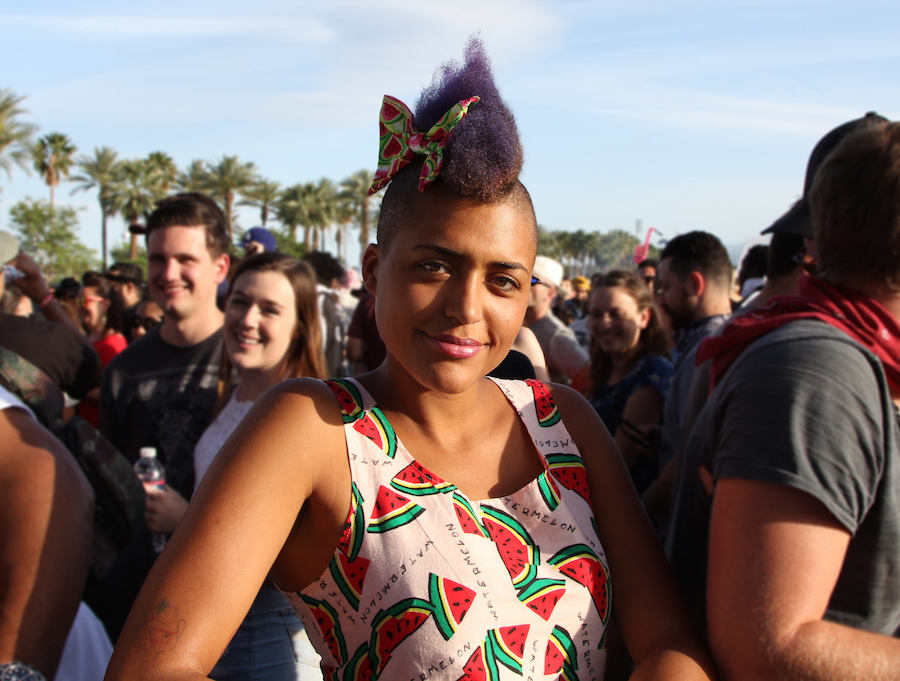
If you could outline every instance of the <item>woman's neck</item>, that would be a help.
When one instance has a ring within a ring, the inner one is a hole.
[[[612,369],[606,385],[615,385],[625,378],[641,352],[641,346],[638,344],[628,350],[611,356],[612,362]]]
[[[237,400],[242,402],[255,401],[260,397],[269,389],[281,381],[284,376],[284,370],[280,368],[265,371],[259,370],[244,370],[240,372],[240,381],[235,393]]]

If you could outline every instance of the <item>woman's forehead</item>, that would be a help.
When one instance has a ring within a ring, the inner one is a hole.
[[[471,248],[507,251],[528,262],[528,267],[532,267],[536,245],[536,230],[532,214],[511,202],[486,203],[470,198],[441,196],[431,200],[417,201],[406,213],[399,223],[394,238],[401,238],[407,246],[441,242],[450,242]]]

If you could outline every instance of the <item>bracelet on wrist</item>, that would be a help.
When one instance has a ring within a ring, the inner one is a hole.
[[[51,303],[54,299],[54,293],[50,292],[38,303],[38,307],[42,309]]]
[[[0,664],[0,681],[47,681],[41,672],[31,665],[20,661],[12,661]]]

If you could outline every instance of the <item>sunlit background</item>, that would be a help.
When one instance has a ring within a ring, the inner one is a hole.
[[[38,134],[65,132],[84,155],[105,144],[127,159],[163,150],[182,168],[195,159],[213,161],[229,154],[254,163],[260,176],[288,185],[328,178],[338,182],[362,168],[374,170],[377,150],[377,116],[382,95],[388,92],[412,105],[440,61],[460,57],[468,35],[479,30],[491,56],[500,90],[516,114],[527,157],[522,179],[533,195],[540,223],[551,230],[627,230],[642,237],[651,225],[667,237],[696,228],[713,232],[734,250],[771,223],[800,195],[807,158],[816,141],[832,127],[874,109],[889,118],[900,116],[900,3],[872,1],[665,1],[407,0],[247,1],[129,3],[85,0],[79,3],[34,0],[0,5],[0,86],[25,97],[23,120],[39,125]],[[9,208],[24,197],[45,198],[49,192],[39,177],[14,166],[11,179],[0,175],[0,228],[9,228]],[[62,183],[56,201],[79,207],[81,239],[100,252],[100,218],[96,195]],[[257,225],[258,210],[239,208],[239,230]],[[126,225],[119,218],[110,222],[111,245],[123,240]],[[358,246],[348,252],[348,265],[357,264]]]

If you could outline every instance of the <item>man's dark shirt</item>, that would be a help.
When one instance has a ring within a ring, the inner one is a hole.
[[[104,372],[100,408],[100,429],[129,461],[137,461],[141,447],[156,446],[158,458],[165,468],[167,483],[189,500],[194,488],[193,450],[202,433],[210,423],[216,396],[218,373],[223,334],[221,329],[202,342],[190,347],[174,346],[164,341],[160,334],[160,327],[156,327],[113,359]]]

